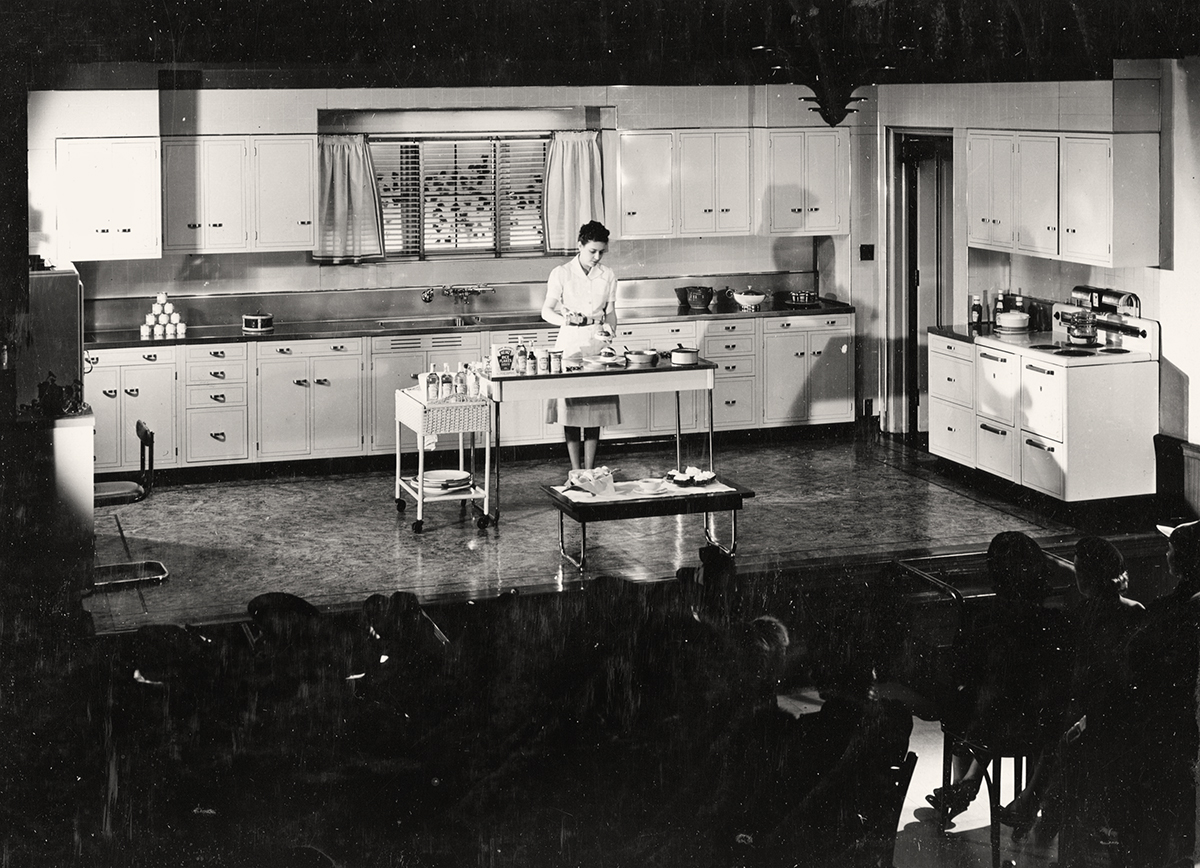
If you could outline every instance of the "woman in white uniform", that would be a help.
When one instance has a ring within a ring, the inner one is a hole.
[[[616,331],[616,277],[612,270],[600,263],[608,248],[609,231],[599,222],[593,220],[579,228],[578,253],[571,261],[554,269],[548,278],[546,298],[541,313],[543,320],[560,327],[554,348],[563,352],[564,357],[597,355]],[[621,423],[618,396],[581,397],[548,401],[547,423],[564,425],[564,437],[573,469],[592,469],[594,465],[601,427]]]

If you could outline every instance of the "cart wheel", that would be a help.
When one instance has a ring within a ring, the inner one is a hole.
[[[407,505],[405,500],[401,498],[396,498],[396,508],[398,512],[404,512]]]
[[[477,524],[478,528],[483,529],[487,528],[489,524],[489,517],[486,515],[481,515],[477,520]]]
[[[419,534],[423,532],[423,520],[418,520],[413,522],[412,528],[413,532]]]

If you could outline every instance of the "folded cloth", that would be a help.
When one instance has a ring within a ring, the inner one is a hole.
[[[567,483],[568,487],[575,487],[597,495],[606,495],[614,492],[614,478],[609,468],[603,466],[598,468],[569,471]]]

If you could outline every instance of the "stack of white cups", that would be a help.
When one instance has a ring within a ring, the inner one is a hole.
[[[181,313],[175,310],[173,303],[169,302],[167,293],[160,291],[151,307],[151,311],[145,315],[145,321],[140,327],[140,335],[142,340],[182,339],[186,336],[186,324],[182,319]]]

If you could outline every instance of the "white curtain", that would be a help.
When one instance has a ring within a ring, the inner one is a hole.
[[[580,226],[592,220],[603,220],[604,212],[601,156],[597,132],[555,132],[547,152],[544,192],[544,212],[546,247],[548,252],[575,251]]]
[[[384,253],[381,208],[370,150],[363,135],[323,135],[318,137],[318,238],[314,258],[333,263],[351,263],[382,258]]]

